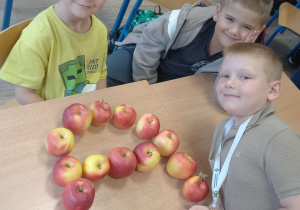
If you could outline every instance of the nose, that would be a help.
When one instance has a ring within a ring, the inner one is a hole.
[[[239,35],[239,26],[238,25],[234,25],[234,26],[229,29],[231,30],[229,30],[232,35],[237,36]]]
[[[232,89],[236,88],[237,84],[237,79],[232,77],[231,77],[226,81],[225,86],[228,88],[234,88]]]

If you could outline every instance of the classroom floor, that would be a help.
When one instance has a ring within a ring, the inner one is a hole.
[[[12,12],[10,26],[19,22],[33,17],[45,9],[58,1],[59,0],[14,0]],[[298,70],[291,66],[286,59],[286,55],[293,49],[296,44],[300,42],[300,38],[291,32],[287,30],[283,34],[277,35],[270,45],[270,47],[276,51],[281,57],[282,61],[284,65],[284,70],[286,74],[290,77]],[[123,0],[107,0],[103,8],[96,16],[107,26],[108,32],[112,30],[114,24],[120,8],[122,4]],[[0,79],[0,105],[1,105],[14,98],[14,86]],[[278,26],[277,21],[276,19],[268,29],[266,34],[265,41],[269,38]],[[147,0],[144,0],[140,8],[141,9],[153,9],[156,4],[151,2]],[[0,0],[0,22],[2,27],[3,16],[4,12],[5,0]],[[122,25],[125,23],[133,6],[136,1],[131,1],[128,7],[127,11],[123,20]],[[211,0],[209,1],[215,4],[220,3],[220,0]],[[162,7],[162,12],[170,11],[167,8]],[[1,45],[0,48],[1,51]]]

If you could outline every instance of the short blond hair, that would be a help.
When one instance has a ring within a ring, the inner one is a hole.
[[[277,53],[276,53],[270,48],[261,44],[257,43],[250,43],[242,42],[240,43],[236,43],[225,48],[224,47],[223,53],[224,57],[228,56],[229,55],[241,55],[247,57],[251,57],[255,59],[258,59],[263,62],[263,69],[266,73],[267,79],[270,82],[279,81],[281,78],[283,70],[283,65],[280,58]]]
[[[266,24],[268,20],[270,12],[273,6],[273,0],[222,0],[220,4],[220,7],[221,9],[227,6],[231,3],[237,3],[241,5],[241,6],[245,8],[253,11],[258,13],[261,17],[261,19],[262,25]]]

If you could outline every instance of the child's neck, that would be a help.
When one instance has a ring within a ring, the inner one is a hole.
[[[86,33],[90,30],[92,23],[92,18],[91,16],[87,18],[78,18],[72,15],[68,12],[64,10],[62,5],[58,5],[62,2],[58,2],[54,7],[55,12],[56,12],[59,17],[64,23],[65,25],[73,31],[81,34]]]

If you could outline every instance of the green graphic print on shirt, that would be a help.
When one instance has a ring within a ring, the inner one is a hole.
[[[63,64],[59,65],[59,71],[61,75],[65,88],[65,92],[64,96],[68,96],[77,94],[82,92],[82,91],[85,86],[85,85],[91,83],[86,79],[85,62],[85,56],[81,55],[83,56],[79,56],[74,60],[69,61]]]

